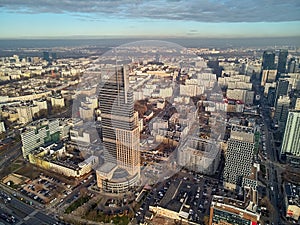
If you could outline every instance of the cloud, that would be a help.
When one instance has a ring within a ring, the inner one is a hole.
[[[82,14],[95,19],[105,17],[123,18],[158,19],[207,22],[273,22],[296,21],[300,21],[300,0],[253,0],[249,1],[237,0],[150,0],[68,0],[0,0],[0,9],[16,13],[55,13],[59,14],[64,13],[73,14]]]

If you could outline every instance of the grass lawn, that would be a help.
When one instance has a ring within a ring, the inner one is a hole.
[[[66,208],[65,213],[69,214],[70,213],[75,210],[79,207],[82,206],[82,205],[90,200],[90,197],[88,196],[82,196]]]

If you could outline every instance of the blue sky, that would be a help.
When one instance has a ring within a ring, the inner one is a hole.
[[[62,37],[73,36],[124,36],[169,37],[212,37],[216,38],[231,37],[267,37],[300,36],[300,0],[294,0],[205,0],[190,0],[186,1],[174,0],[151,0],[147,1],[139,0],[67,0],[0,0],[0,38]]]

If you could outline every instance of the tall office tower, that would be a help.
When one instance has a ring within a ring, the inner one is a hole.
[[[290,81],[280,78],[277,82],[276,89],[276,93],[274,105],[275,107],[277,106],[277,102],[280,96],[286,96],[288,92],[289,82]]]
[[[280,50],[278,60],[278,64],[277,69],[279,77],[278,75],[277,79],[278,77],[279,79],[280,74],[282,74],[286,72],[286,67],[288,52],[287,50]]]
[[[126,72],[126,67],[116,66],[115,67],[105,68],[101,69],[101,82],[102,86],[99,89],[99,102],[102,120],[102,129],[104,152],[104,163],[97,171],[97,183],[99,187],[108,192],[122,192],[126,191],[137,183],[140,175],[140,153],[139,148],[140,144],[139,137],[138,114],[134,110],[134,105],[133,94],[129,89],[129,78]]]
[[[275,69],[275,53],[272,51],[264,51],[263,56],[262,66],[262,70],[271,70]]]
[[[280,96],[277,101],[277,104],[275,110],[274,121],[280,126],[278,127],[284,128],[288,116],[288,112],[290,104],[290,98],[287,96]]]
[[[253,170],[252,164],[254,151],[255,147],[255,143],[254,128],[245,126],[233,125],[231,131],[230,139],[228,141],[228,147],[225,159],[225,166],[223,175],[225,183],[225,187],[231,189],[235,189],[246,186],[256,189],[257,184],[256,175],[256,171]]]
[[[296,73],[298,69],[299,65],[299,63],[298,59],[297,59],[294,57],[293,57],[289,60],[288,65],[287,72],[290,73]]]
[[[43,59],[49,62],[50,60],[50,56],[49,52],[45,51],[44,53],[43,51]]]
[[[270,87],[268,91],[267,97],[267,101],[269,106],[274,107],[275,100],[276,94],[276,89],[274,87]]]
[[[290,162],[293,159],[299,158],[297,159],[299,165],[300,161],[300,114],[300,110],[296,110],[294,111],[290,111],[288,114],[288,118],[286,123],[284,135],[282,144],[281,149],[281,154],[286,154],[287,158]]]
[[[56,60],[57,59],[57,55],[54,51],[52,54],[51,52],[51,56],[52,60]]]

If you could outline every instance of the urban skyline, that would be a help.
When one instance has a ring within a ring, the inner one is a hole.
[[[300,224],[300,39],[300,0],[255,0],[251,1],[231,0],[60,0],[0,0],[1,23],[0,46],[0,224],[27,225],[73,225],[96,224],[135,225],[167,224],[178,225],[279,225]]]

